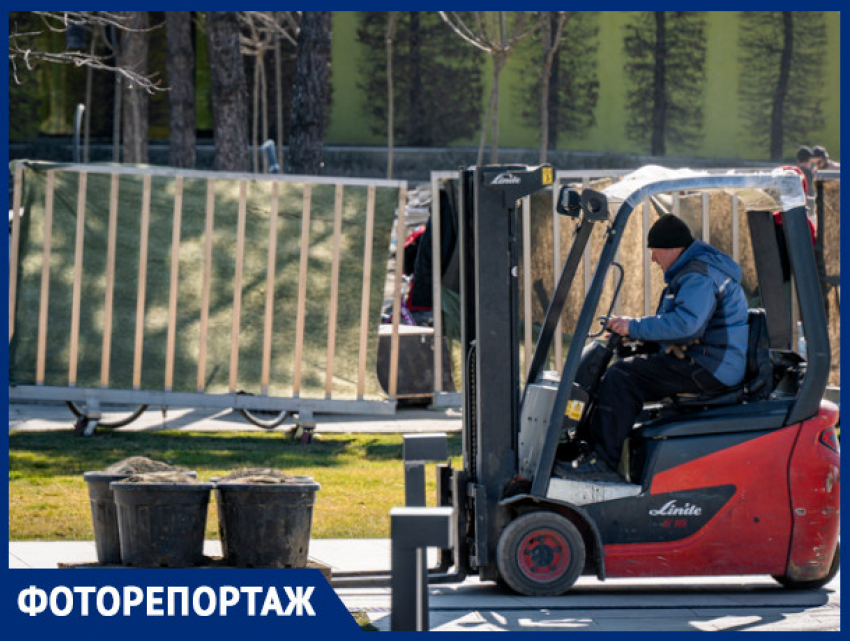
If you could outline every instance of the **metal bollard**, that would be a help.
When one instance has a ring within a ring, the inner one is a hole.
[[[407,434],[403,436],[403,450],[405,485],[405,507],[426,507],[425,469],[425,462],[444,461],[448,459],[447,435],[443,433],[429,433],[425,434]],[[422,572],[417,572],[417,578],[419,585],[418,592],[427,594],[428,584],[427,553],[425,549],[420,549],[416,551],[417,561],[417,567],[425,568]]]
[[[425,477],[424,462],[444,461],[448,459],[447,435],[443,433],[430,433],[428,434],[407,434],[403,436],[403,453],[405,476],[405,505],[409,507],[426,506]]]
[[[452,547],[452,507],[406,507],[390,509],[391,527],[391,631],[429,631],[429,612],[427,582],[428,565],[424,562],[426,547]]]

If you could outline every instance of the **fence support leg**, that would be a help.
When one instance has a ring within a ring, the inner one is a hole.
[[[452,547],[452,508],[446,507],[427,508],[423,507],[394,508],[390,511],[391,527],[391,631],[429,631],[429,614],[427,580],[428,569],[424,559],[426,547]]]

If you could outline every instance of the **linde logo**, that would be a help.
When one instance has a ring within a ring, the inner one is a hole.
[[[649,515],[658,516],[699,516],[702,512],[702,508],[693,504],[687,503],[683,506],[677,505],[675,500],[671,500],[664,504],[661,508],[648,511]]]
[[[490,184],[493,185],[519,184],[522,180],[517,176],[506,172],[498,175],[492,180]]]

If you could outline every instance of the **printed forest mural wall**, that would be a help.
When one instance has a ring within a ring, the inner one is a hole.
[[[694,151],[702,140],[706,42],[705,44],[705,21],[702,14],[693,12],[640,12],[624,30],[623,46],[628,87],[626,106],[627,114],[627,137],[640,146],[640,150],[659,157],[666,154],[669,142],[683,150]]]
[[[489,163],[502,147],[550,150],[790,162],[799,144],[825,144],[833,158],[840,159],[840,13],[812,11],[708,12],[678,11],[441,12],[390,11],[380,12],[330,11],[317,32],[322,38],[302,42],[330,43],[329,55],[316,59],[328,86],[324,98],[307,101],[324,108],[323,140],[313,145],[436,147],[490,147]],[[76,106],[84,101],[93,141],[115,146],[120,97],[113,73],[45,63],[29,73],[14,74],[9,83],[10,142],[71,136]],[[294,133],[297,79],[298,39],[303,12],[222,12],[237,16],[247,105],[245,137],[256,147],[269,137],[288,146]],[[169,102],[175,92],[160,91],[150,95],[144,132],[150,141],[179,140],[181,121],[196,131],[198,144],[209,144],[214,128],[212,90],[216,83],[210,60],[215,48],[206,12],[169,12],[186,14],[193,66],[185,76],[194,94],[194,117],[171,122]],[[169,73],[167,12],[144,12],[149,29],[142,33],[147,72],[164,84],[176,82]],[[116,55],[114,41],[92,31],[84,46],[108,62]],[[64,33],[47,32],[32,45],[61,53],[70,46]],[[35,12],[10,12],[10,29],[24,35]],[[267,37],[269,20],[288,37]],[[259,167],[260,154],[251,157],[251,169]]]
[[[741,29],[739,41],[741,68],[745,73],[739,85],[746,134],[757,148],[768,151],[770,160],[779,160],[783,155],[783,150],[802,141],[809,141],[825,125],[824,100],[824,63],[832,56],[837,60],[840,50],[838,45],[828,50],[825,27],[825,16],[823,12],[786,12],[742,12],[741,17]]]
[[[825,12],[658,12],[550,12],[549,37],[554,37],[555,13],[569,14],[549,71],[546,139],[548,149],[611,151],[652,155],[705,155],[777,161],[790,158],[799,144],[824,144],[839,158],[839,87],[828,79],[838,79],[839,29],[829,32],[828,23],[838,15]],[[399,14],[393,45],[396,144],[475,145],[489,91],[489,57],[470,47],[442,23],[436,12],[391,12]],[[538,147],[541,128],[541,77],[546,51],[542,30],[519,43],[503,74],[499,124],[501,144],[506,147]],[[360,143],[382,144],[387,137],[387,12],[378,12],[345,17],[356,22],[360,116],[368,121],[368,135],[346,108],[349,126],[338,120],[330,132],[337,136],[358,135]],[[351,28],[338,21],[337,36]]]

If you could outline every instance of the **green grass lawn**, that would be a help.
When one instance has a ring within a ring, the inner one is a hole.
[[[115,462],[131,456],[144,456],[195,470],[200,480],[208,480],[240,467],[270,467],[294,474],[310,476],[321,485],[314,508],[312,538],[385,538],[389,536],[389,509],[404,504],[402,435],[318,435],[309,446],[293,441],[286,434],[271,432],[264,433],[160,431],[154,433],[109,431],[101,430],[93,437],[77,437],[70,431],[32,432],[10,432],[9,437],[9,540],[85,540],[93,538],[87,486],[83,479],[83,472],[101,470]],[[218,538],[218,528],[214,495],[208,513],[206,538]],[[448,437],[453,466],[460,466],[461,443],[459,434]],[[426,474],[429,505],[434,503],[434,465],[428,465]]]

